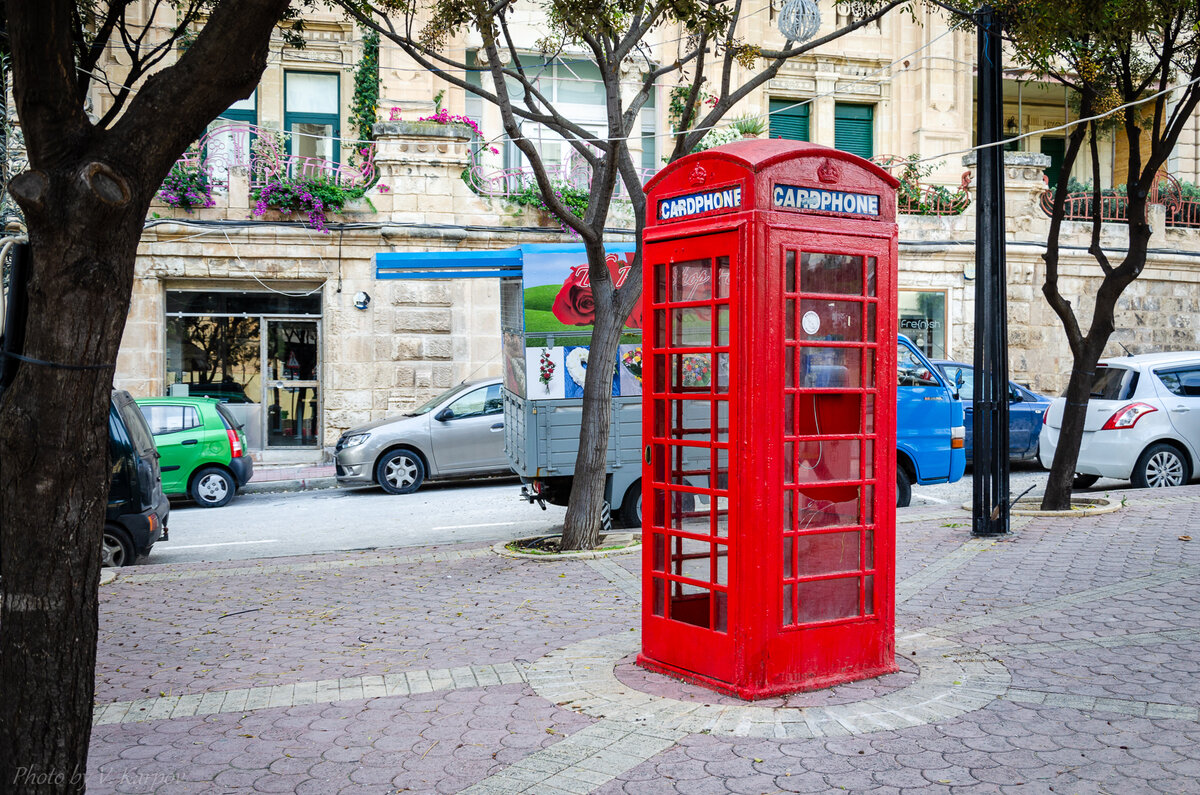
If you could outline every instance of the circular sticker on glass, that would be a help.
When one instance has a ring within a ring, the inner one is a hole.
[[[817,313],[810,310],[805,313],[802,318],[802,327],[805,332],[810,335],[817,333],[820,327],[820,319]]]

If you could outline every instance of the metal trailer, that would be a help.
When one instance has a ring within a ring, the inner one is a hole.
[[[557,505],[566,505],[570,493],[579,446],[582,400],[531,401],[504,390],[505,450],[515,471],[525,484],[522,493],[531,501],[542,501]],[[626,525],[639,524],[641,489],[641,399],[634,397],[613,398],[613,414],[610,428],[606,467],[606,499]]]
[[[521,271],[501,278],[501,327],[505,350],[504,412],[505,416],[505,450],[514,471],[523,481],[522,494],[532,502],[566,505],[570,494],[578,452],[582,416],[582,399],[578,396],[537,396],[543,391],[534,384],[537,377],[532,357],[521,352],[532,350],[544,352],[586,348],[590,340],[591,326],[542,330],[528,328],[536,313],[526,311],[526,289],[537,290],[547,278],[547,271],[523,267]],[[642,414],[640,393],[614,396],[607,455],[605,497],[612,511],[627,525],[640,523],[641,431]],[[563,274],[572,274],[586,259],[582,244],[519,247],[526,264],[535,256],[545,259],[556,254],[562,263],[574,263],[574,267],[564,267]],[[622,341],[625,345],[640,344],[640,331],[628,327]],[[632,244],[609,246],[610,259],[633,251]],[[562,292],[572,277],[568,275],[562,287],[551,285],[551,289]]]
[[[529,500],[565,505],[569,496],[579,442],[582,409],[581,386],[575,385],[570,396],[562,387],[565,367],[560,368],[557,393],[536,385],[535,373],[526,378],[529,350],[553,350],[561,360],[565,351],[588,346],[592,327],[582,315],[557,319],[559,294],[580,288],[591,296],[586,281],[586,254],[582,244],[525,244],[501,250],[414,252],[384,252],[376,255],[377,279],[496,279],[500,281],[504,379],[505,450],[514,471],[524,481],[523,492]],[[641,464],[641,410],[640,381],[625,367],[622,382],[628,394],[614,396],[608,456],[606,498],[615,511],[634,518],[639,507]],[[633,243],[608,245],[609,261],[617,280],[623,282],[634,247]],[[622,341],[626,349],[640,346],[640,330],[628,327]],[[532,287],[536,300],[526,307],[526,289]],[[528,394],[527,381],[535,383],[533,395]]]

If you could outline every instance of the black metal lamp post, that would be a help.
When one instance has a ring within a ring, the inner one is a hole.
[[[1009,431],[1004,182],[1002,136],[1002,83],[1000,26],[992,6],[984,5],[978,13],[978,37],[977,160],[975,330],[974,359],[975,381],[973,431],[973,536],[988,536],[1009,532]]]

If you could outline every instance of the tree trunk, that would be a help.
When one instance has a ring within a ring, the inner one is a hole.
[[[115,362],[129,306],[137,247],[150,201],[175,159],[232,100],[249,96],[265,68],[271,34],[289,0],[243,0],[213,3],[202,28],[172,65],[153,71],[99,129],[83,109],[88,87],[80,78],[73,20],[80,4],[64,0],[30,3],[7,0],[5,8],[16,102],[32,168],[9,181],[8,189],[24,211],[32,253],[25,355],[41,362],[22,363],[0,403],[0,793],[83,791],[92,718],[100,549],[110,469],[107,418]],[[121,98],[121,85],[105,84]]]
[[[612,412],[612,379],[625,318],[617,319],[606,301],[604,307],[598,300],[589,352],[583,399],[580,444],[564,526],[562,545],[565,550],[592,549],[598,544],[603,502],[605,497],[607,451]],[[623,495],[613,495],[614,500]]]
[[[0,402],[0,637],[0,792],[83,792],[93,707],[100,549],[110,469],[107,427],[113,368],[129,305],[135,255],[143,218],[131,205],[148,205],[125,197],[119,207],[96,196],[87,166],[34,177],[42,188],[38,204],[65,211],[51,215],[26,207],[33,256],[25,354],[49,363],[104,366],[98,369],[70,369],[20,362],[16,378]]]
[[[1096,367],[1103,344],[1095,346],[1085,340],[1079,357],[1074,360],[1065,398],[1063,418],[1056,450],[1041,507],[1042,510],[1069,510],[1076,464],[1084,431],[1088,401]]]

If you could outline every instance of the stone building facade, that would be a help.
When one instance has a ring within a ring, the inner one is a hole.
[[[454,383],[500,373],[499,292],[496,280],[392,280],[380,277],[374,258],[378,252],[499,249],[523,243],[570,242],[551,217],[470,190],[461,174],[476,163],[485,171],[520,165],[510,144],[496,137],[494,155],[464,127],[389,121],[392,106],[402,120],[432,113],[439,82],[385,43],[379,51],[380,99],[375,183],[365,198],[333,218],[328,233],[272,211],[254,216],[247,169],[227,166],[215,206],[188,212],[156,203],[139,248],[135,291],[114,382],[139,396],[164,394],[181,384],[233,398],[250,429],[250,448],[259,459],[318,459],[348,427],[417,406]],[[834,146],[848,129],[858,129],[868,154],[930,157],[928,182],[956,187],[972,166],[962,160],[973,139],[973,36],[921,9],[919,25],[899,13],[791,64],[732,113],[793,121],[811,141]],[[1023,151],[1009,154],[1007,191],[1010,363],[1015,378],[1051,394],[1064,387],[1071,360],[1058,322],[1041,295],[1047,217],[1038,205],[1060,133],[1051,130],[1072,115],[1061,89],[1018,76],[1005,82],[1006,115]],[[310,22],[304,51],[279,46],[253,99],[233,107],[225,120],[294,132],[294,155],[327,156],[345,165],[354,144],[348,111],[353,69],[362,53],[363,33],[345,21],[317,16]],[[900,326],[936,358],[970,359],[973,339],[974,206],[961,215],[900,217]],[[1123,300],[1110,352],[1199,348],[1200,230],[1166,229],[1158,218],[1150,263]],[[1085,313],[1098,276],[1084,224],[1066,224],[1062,270],[1065,289]],[[641,161],[648,173],[660,164],[669,130],[669,84],[663,84],[644,116]],[[501,130],[497,110],[450,87],[440,100],[452,112],[472,116],[487,136]],[[1198,182],[1200,137],[1192,124],[1170,162],[1181,180]],[[766,46],[782,45],[772,10],[748,18],[746,35]],[[1103,175],[1118,181],[1122,142],[1115,140],[1101,154]],[[662,29],[655,50],[670,58],[678,32]],[[1103,241],[1118,256],[1126,228],[1113,224]],[[537,40],[537,19],[530,15],[515,33]],[[830,4],[821,33],[847,21]],[[466,37],[453,45],[469,51],[479,43]],[[1091,174],[1086,158],[1075,174]]]

